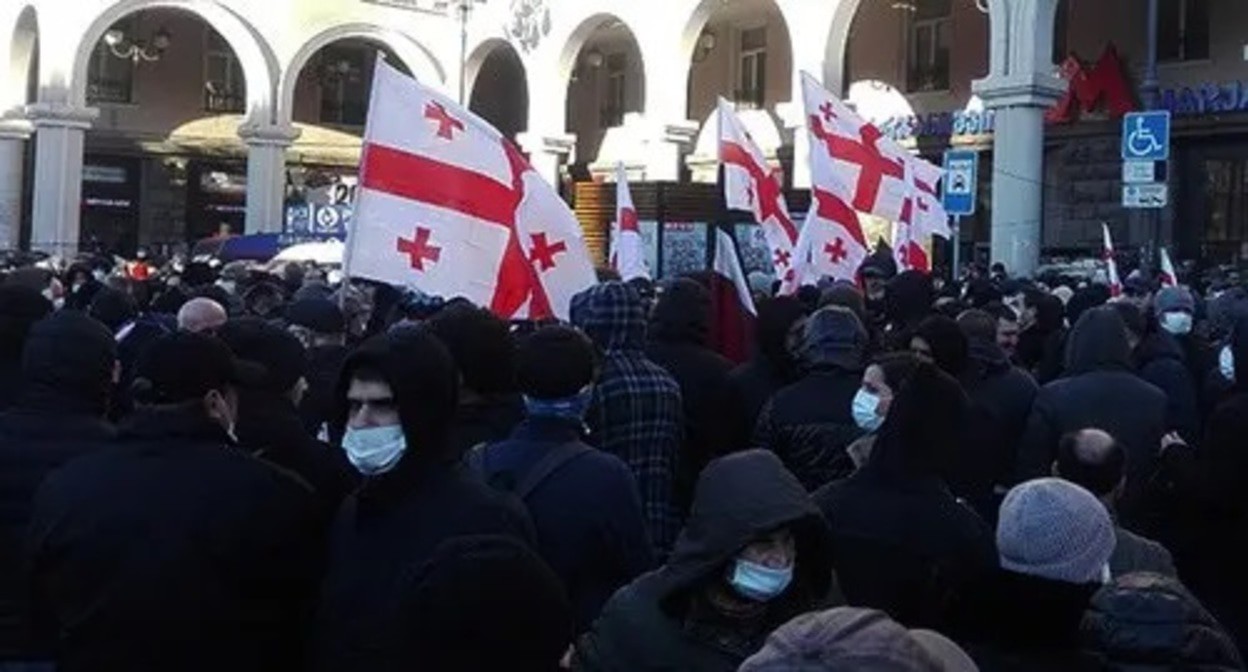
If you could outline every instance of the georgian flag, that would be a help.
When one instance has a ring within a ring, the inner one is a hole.
[[[789,295],[796,292],[799,285],[794,266],[794,248],[798,238],[798,231],[789,212],[779,171],[771,167],[728,101],[720,97],[718,102],[719,158],[724,170],[724,195],[727,208],[752,213],[755,220],[760,226],[768,247],[775,277],[781,280],[780,294]]]
[[[597,280],[578,222],[561,198],[529,165],[518,149],[492,126],[448,98],[410,78],[377,59],[361,161],[358,197],[344,261],[344,274],[409,287],[447,298],[462,297],[489,308],[502,318],[566,318],[571,297]]]
[[[1113,243],[1107,224],[1102,223],[1103,237],[1103,258],[1106,264],[1110,292],[1112,297],[1120,297],[1123,292],[1123,287],[1121,283],[1115,258]]]
[[[1177,286],[1177,275],[1166,248],[1160,248],[1161,280],[1162,286]]]
[[[829,277],[835,280],[855,281],[859,268],[868,255],[867,243],[857,213],[840,198],[816,184],[812,190],[812,201],[794,254],[798,260],[798,283],[803,284],[813,284],[823,277]]]
[[[714,255],[710,280],[713,322],[711,333],[712,347],[730,361],[741,363],[747,360],[751,354],[751,344],[757,313],[733,238],[724,229],[716,228]]]
[[[640,230],[637,212],[634,204],[623,164],[619,162],[616,169],[616,214],[611,226],[611,249],[609,257],[611,266],[619,272],[622,280],[627,281],[637,278],[651,279],[645,256],[644,243]]]

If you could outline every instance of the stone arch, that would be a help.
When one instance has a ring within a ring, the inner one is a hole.
[[[1,114],[7,109],[34,102],[30,93],[32,88],[37,87],[38,77],[36,70],[38,66],[39,28],[37,11],[33,5],[27,3],[18,13],[11,38],[7,78],[5,83],[6,97],[0,109]]]
[[[645,59],[641,49],[638,34],[629,24],[617,15],[609,12],[599,12],[585,18],[572,30],[559,53],[556,63],[556,84],[566,91],[582,50],[598,29],[617,24],[622,25],[628,33],[637,54],[642,60],[639,70],[643,74],[642,91],[641,95],[643,108],[646,95],[645,68]]]
[[[179,10],[193,14],[216,30],[229,45],[238,59],[246,80],[247,122],[254,124],[267,124],[272,121],[274,92],[278,69],[276,57],[262,35],[234,11],[215,0],[118,0],[97,16],[78,43],[71,72],[69,103],[75,107],[85,107],[87,103],[88,68],[91,56],[99,41],[110,27],[128,15],[146,10],[162,8]]]
[[[310,60],[325,47],[342,40],[357,39],[379,43],[392,51],[414,77],[427,81],[431,79],[440,84],[445,83],[446,75],[438,60],[423,45],[397,30],[369,23],[347,23],[327,28],[306,41],[288,62],[282,73],[279,86],[277,120],[279,125],[286,125],[292,122],[295,93],[301,72]]]
[[[481,43],[470,54],[465,63],[465,89],[468,93],[469,108],[493,124],[506,135],[513,136],[527,130],[530,98],[526,69],[523,61],[516,49],[506,40],[494,38]],[[484,91],[478,91],[477,83],[484,83],[483,77],[489,80],[489,84],[500,88],[501,100],[497,97],[487,98]],[[504,76],[508,71],[519,76],[498,78],[498,69],[502,69]]]
[[[562,119],[562,131],[576,135],[576,163],[587,165],[595,161],[605,144],[637,145],[637,137],[622,141],[617,130],[626,125],[627,114],[647,111],[648,89],[651,83],[639,35],[628,23],[612,12],[596,12],[581,20],[570,33],[558,54],[553,82],[563,106],[558,118]],[[603,106],[602,96],[608,94],[611,80],[609,72],[612,56],[624,54],[625,75],[622,108],[614,109]],[[597,59],[590,59],[595,47],[621,45],[623,50],[597,51]]]
[[[699,0],[686,22],[680,34],[677,56],[685,70],[684,85],[692,92],[693,81],[696,73],[693,60],[702,34],[725,10],[740,10],[719,0]],[[781,61],[788,64],[788,72],[781,78],[788,93],[781,96],[779,103],[793,96],[792,85],[795,80],[794,73],[797,66],[794,32],[790,23],[792,19],[779,0],[756,0],[752,4],[757,12],[778,17],[779,21],[778,27],[783,36],[783,49],[773,52],[768,43],[768,62],[772,62],[772,53],[781,54]],[[695,100],[687,100],[685,113],[692,119],[702,119],[706,114],[708,109],[693,109]],[[723,50],[725,45],[717,45],[716,50]],[[726,36],[719,35],[720,41],[726,41]],[[732,97],[729,92],[725,92],[723,97]]]

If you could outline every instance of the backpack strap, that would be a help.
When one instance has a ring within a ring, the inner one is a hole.
[[[575,459],[594,450],[580,441],[573,441],[557,446],[549,451],[524,473],[523,477],[517,484],[513,491],[514,495],[523,501],[549,477]]]

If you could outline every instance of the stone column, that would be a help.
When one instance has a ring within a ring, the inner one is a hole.
[[[25,143],[32,135],[33,127],[28,120],[20,118],[0,118],[0,249],[17,249],[20,241],[25,150]]]
[[[245,229],[246,234],[269,233],[279,233],[283,230],[286,187],[286,151],[299,136],[301,131],[290,126],[262,126],[246,125],[239,128],[238,134],[248,146],[247,191]]]
[[[564,158],[574,150],[576,143],[575,135],[563,133],[546,134],[534,132],[523,132],[518,134],[517,141],[523,151],[528,154],[530,164],[537,173],[558,191],[561,179],[561,168]]]
[[[809,163],[810,149],[809,135],[806,129],[805,110],[799,87],[793,101],[779,103],[776,107],[776,114],[781,120],[787,133],[790,137],[793,150],[793,161],[791,179],[791,186],[796,189],[809,189],[811,185],[811,175]]]
[[[1027,276],[1033,274],[1039,263],[1043,209],[1045,111],[1058,99],[1062,92],[1059,81],[1048,73],[1034,73],[1029,77],[987,78],[974,83],[973,90],[995,114],[992,190],[991,261],[1003,263],[1010,275]]]
[[[696,140],[698,132],[698,123],[686,120],[679,120],[671,123],[659,122],[652,127],[646,149],[644,160],[646,181],[679,181],[682,163],[687,151]]]
[[[27,114],[35,127],[35,166],[32,217],[31,249],[66,258],[75,257],[79,245],[84,142],[85,132],[98,116],[98,110],[93,108],[80,108],[54,103],[41,103],[27,107]]]

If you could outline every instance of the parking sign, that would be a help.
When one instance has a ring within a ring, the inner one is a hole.
[[[1169,111],[1151,111],[1149,112],[1129,113],[1123,117],[1121,157],[1125,161],[1167,161],[1169,156],[1171,117]]]
[[[974,214],[976,207],[978,153],[970,150],[950,150],[945,153],[944,166],[946,173],[943,179],[943,204],[948,214],[955,216],[968,216]]]

